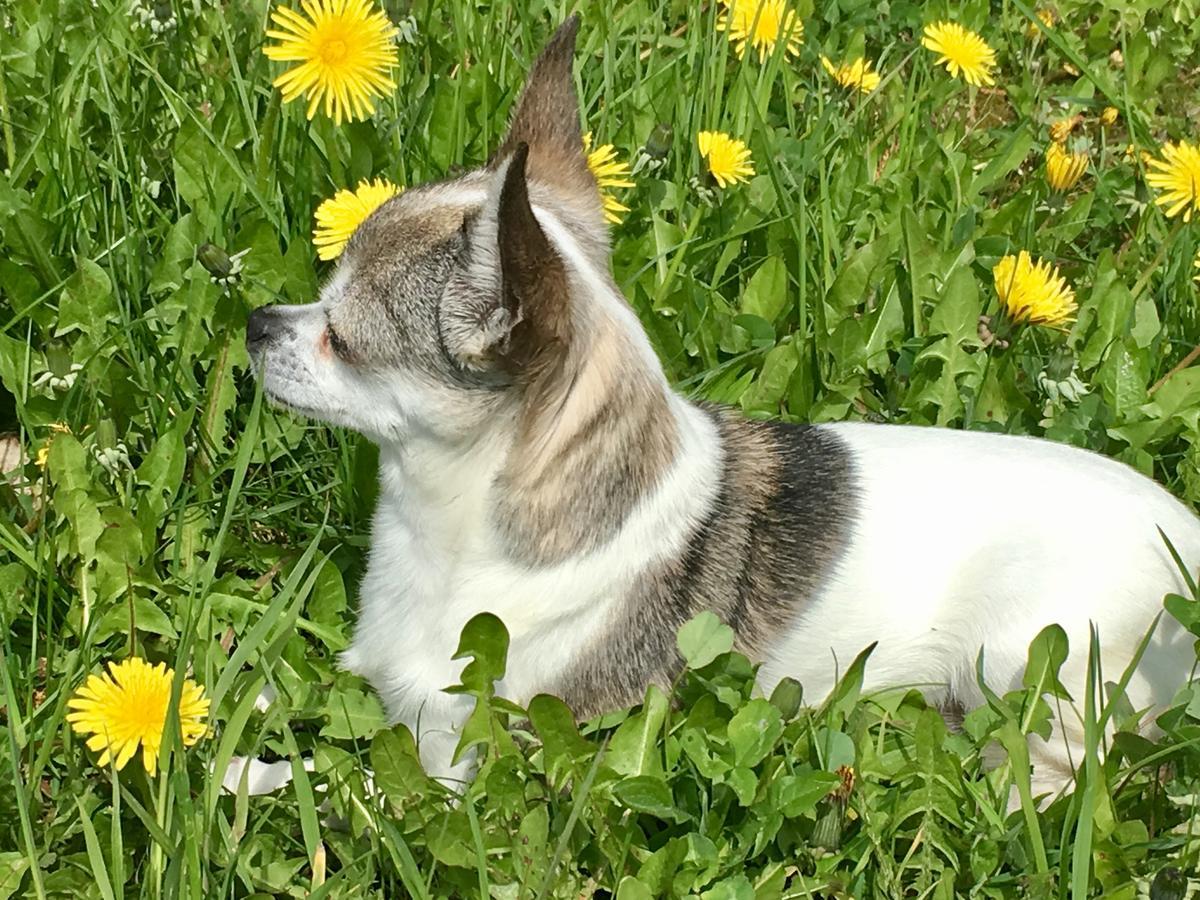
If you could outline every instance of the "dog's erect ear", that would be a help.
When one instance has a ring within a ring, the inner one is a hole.
[[[571,334],[571,325],[567,275],[563,261],[544,233],[533,212],[528,196],[527,173],[532,148],[521,142],[515,148],[504,175],[497,213],[497,232],[501,277],[500,281],[502,302],[513,325],[504,356],[510,368],[527,376],[535,375],[529,370],[554,364],[566,350]]]
[[[588,167],[581,134],[579,104],[572,75],[572,64],[580,17],[575,13],[560,26],[545,47],[530,72],[506,138],[489,165],[495,169],[511,156],[520,144],[528,144],[528,173],[531,178],[555,188],[569,200],[577,199],[598,205],[597,186]]]
[[[562,360],[570,342],[572,328],[568,278],[564,261],[543,230],[530,203],[527,178],[531,147],[521,142],[496,170],[483,207],[464,227],[463,263],[448,289],[442,308],[442,335],[448,349],[467,369],[481,373],[494,373],[525,382],[533,381]]]

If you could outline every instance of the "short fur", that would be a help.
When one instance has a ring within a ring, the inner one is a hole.
[[[975,660],[983,648],[987,682],[999,692],[1019,687],[1028,641],[1051,621],[1064,625],[1074,649],[1063,671],[1064,682],[1082,699],[1090,624],[1100,630],[1105,678],[1115,678],[1154,619],[1164,594],[1185,587],[1157,532],[1163,529],[1194,572],[1200,560],[1200,526],[1190,511],[1152,482],[1113,460],[1043,441],[940,429],[854,424],[801,427],[748,422],[730,410],[692,405],[671,390],[639,322],[611,280],[601,205],[584,157],[570,64],[578,23],[570,19],[534,67],[505,143],[487,166],[451,181],[412,188],[385,204],[357,229],[318,303],[256,310],[246,335],[265,393],[278,404],[362,432],[380,444],[381,489],[355,636],[342,662],[373,682],[392,717],[416,730],[427,768],[446,779],[465,776],[469,762],[452,763],[456,736],[470,703],[441,689],[457,682],[463,662],[451,660],[462,626],[484,610],[502,617],[512,637],[503,692],[520,703],[545,690],[561,694],[584,716],[638,700],[648,683],[666,684],[679,668],[673,640],[679,626],[700,610],[711,609],[734,628],[739,647],[758,662],[764,691],[786,675],[800,678],[811,701],[822,698],[853,655],[878,640],[867,669],[867,687],[920,685],[943,708],[976,706]],[[1169,700],[1196,660],[1186,631],[1164,619],[1127,693],[1134,707],[1150,711]],[[1068,710],[1051,741],[1030,743],[1043,788],[1064,784],[1083,743],[1078,714]]]
[[[667,687],[682,665],[674,645],[679,627],[704,610],[713,611],[735,630],[738,649],[754,659],[766,659],[773,640],[793,622],[807,600],[817,596],[844,551],[854,513],[853,481],[848,450],[838,438],[818,428],[749,421],[725,409],[707,408],[725,451],[718,493],[706,516],[690,530],[683,552],[647,571],[631,588],[619,620],[611,626],[610,637],[581,658],[552,689],[584,717],[639,702],[648,683]]]

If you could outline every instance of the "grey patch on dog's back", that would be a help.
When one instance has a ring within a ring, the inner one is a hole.
[[[819,426],[800,426],[744,420],[734,410],[708,409],[721,435],[725,456],[721,487],[706,519],[695,528],[683,552],[630,590],[621,614],[555,689],[583,717],[640,700],[647,684],[668,685],[681,666],[674,639],[680,626],[703,610],[711,610],[735,630],[737,649],[757,660],[769,639],[787,627],[820,590],[845,551],[854,517],[854,478],[849,451],[840,438]]]

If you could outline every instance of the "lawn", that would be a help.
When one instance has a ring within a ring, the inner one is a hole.
[[[695,620],[678,639],[689,666],[669,693],[652,688],[642,705],[578,727],[563,703],[545,696],[520,711],[493,694],[507,639],[498,620],[477,619],[463,638],[483,769],[460,800],[423,776],[409,732],[387,726],[369,687],[335,665],[351,629],[375,492],[376,450],[361,437],[271,409],[256,392],[243,343],[247,313],[264,303],[310,301],[331,266],[313,247],[314,212],[322,201],[369,178],[408,186],[484,162],[498,144],[528,65],[556,24],[577,8],[534,0],[383,3],[396,32],[396,63],[373,115],[339,124],[271,85],[288,65],[266,58],[267,0],[2,0],[0,29],[0,900],[12,897],[699,897],[711,900],[796,897],[1179,898],[1196,894],[1200,846],[1200,691],[1184,684],[1153,738],[1136,735],[1117,673],[1095,674],[1089,698],[1073,698],[1089,726],[1089,748],[1074,790],[1041,808],[1029,794],[1023,742],[1065,698],[1054,674],[1063,649],[1053,628],[1031,646],[1025,690],[995,697],[954,730],[912,690],[863,696],[860,658],[828,701],[813,709],[789,681],[767,699],[752,693],[753,670],[715,620]],[[740,53],[720,0],[603,0],[582,6],[577,80],[594,148],[609,145],[630,186],[612,187],[614,272],[680,392],[794,422],[873,420],[1046,436],[1123,459],[1195,505],[1200,492],[1200,224],[1200,9],[1194,1],[793,2],[791,39]],[[70,727],[68,702],[90,676],[131,657],[177,672],[161,752],[116,768]],[[951,73],[921,41],[925,27],[946,20],[976,31],[996,55],[979,85]],[[1054,310],[1039,304],[1024,322],[992,270],[1025,250],[1064,280]],[[699,149],[701,131],[745,141],[751,171],[718,185]],[[945,516],[983,516],[1000,484],[982,484]],[[180,733],[192,682],[210,703],[203,730]],[[1172,597],[1166,608],[1200,636],[1200,602]],[[1178,202],[1154,175],[1175,171]]]

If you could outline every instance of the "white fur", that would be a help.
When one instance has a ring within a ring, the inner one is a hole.
[[[1066,630],[1072,651],[1061,674],[1077,705],[1063,717],[1063,740],[1032,746],[1044,785],[1068,774],[1071,755],[1078,763],[1090,622],[1096,624],[1105,651],[1102,680],[1117,682],[1168,593],[1187,590],[1156,528],[1162,528],[1194,573],[1200,560],[1200,523],[1178,500],[1131,468],[1100,455],[1042,440],[930,428],[846,423],[826,427],[850,445],[857,474],[859,516],[847,553],[826,587],[772,651],[760,674],[766,689],[786,674],[799,679],[813,699],[823,696],[856,655],[875,640],[879,642],[867,665],[867,687],[920,685],[931,698],[950,697],[969,708],[983,701],[974,676],[977,653],[984,646],[985,682],[998,693],[1019,688],[1030,641],[1045,626],[1056,622]],[[1167,616],[1160,623],[1127,693],[1138,710],[1166,703],[1188,675],[1195,657],[1190,636]]]

